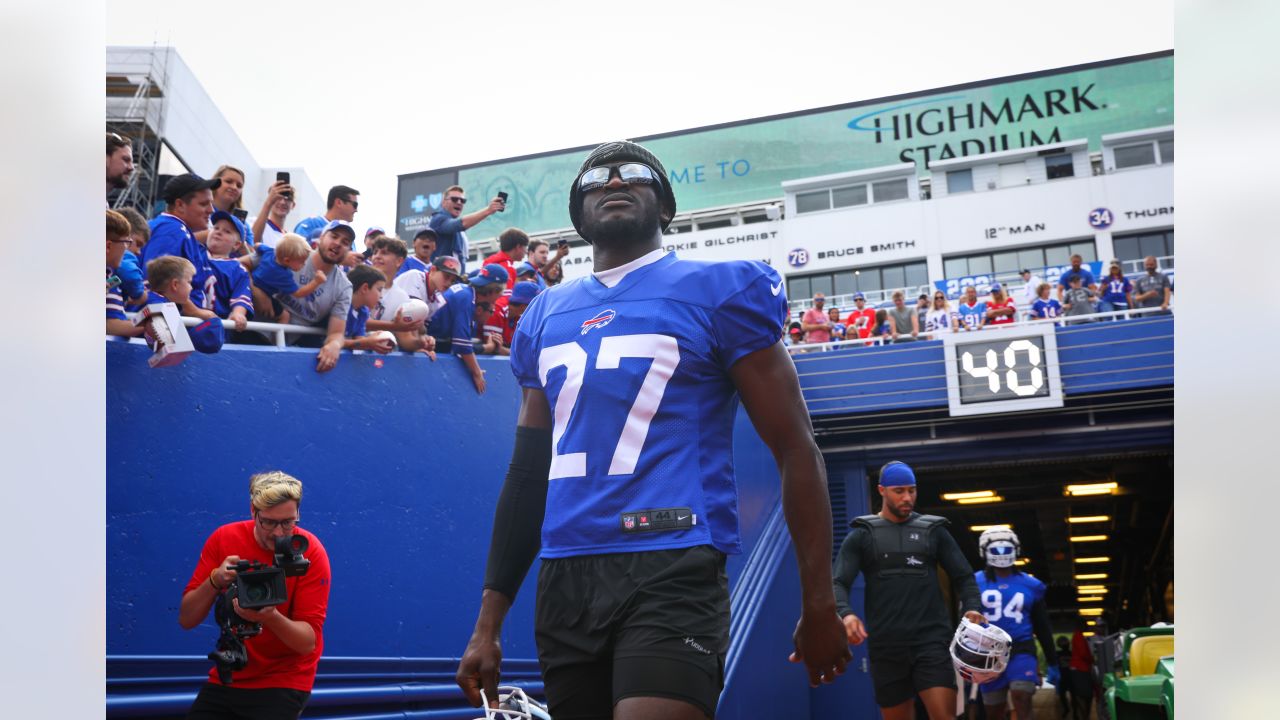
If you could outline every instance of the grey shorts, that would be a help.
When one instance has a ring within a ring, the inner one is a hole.
[[[1009,690],[1030,694],[1034,694],[1037,686],[1034,682],[1021,680],[1016,680],[1010,682],[1007,686],[993,691],[981,693],[985,705],[1001,705],[1006,704]]]

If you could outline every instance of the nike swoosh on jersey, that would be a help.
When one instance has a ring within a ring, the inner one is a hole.
[[[770,285],[771,291],[774,296],[778,295],[782,287],[782,281],[776,285]]]

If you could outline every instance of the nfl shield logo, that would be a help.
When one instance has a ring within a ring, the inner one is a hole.
[[[624,515],[623,518],[624,529],[629,530],[635,528],[635,520],[634,516],[628,515]]]

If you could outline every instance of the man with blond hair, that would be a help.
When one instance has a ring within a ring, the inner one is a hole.
[[[330,566],[326,551],[317,536],[297,526],[303,483],[282,471],[270,471],[251,476],[249,486],[251,518],[222,525],[208,537],[182,598],[178,621],[185,630],[198,626],[236,577],[236,564],[245,559],[273,565],[275,538],[291,535],[303,536],[309,544],[304,556],[311,564],[304,575],[285,578],[288,603],[258,610],[241,609],[238,600],[233,600],[234,611],[248,622],[261,624],[262,633],[244,639],[249,663],[242,669],[232,673],[230,685],[222,683],[215,666],[187,715],[188,720],[210,720],[214,718],[298,718],[309,698],[323,646],[322,630],[330,591]]]

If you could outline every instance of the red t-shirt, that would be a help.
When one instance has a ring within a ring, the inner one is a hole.
[[[999,304],[993,300],[987,302],[987,306],[988,310],[1007,308],[1015,308],[1015,304],[1012,297],[1006,296],[1005,300]],[[987,320],[987,325],[1006,324],[1015,322],[1016,310],[1014,314],[992,318]]]
[[[504,252],[500,251],[485,258],[482,264],[496,264],[500,265],[506,270],[508,277],[506,287],[503,296],[509,296],[512,289],[517,279],[514,261]]]
[[[855,330],[858,338],[868,338],[875,323],[875,311],[871,306],[867,306],[860,310],[855,310],[850,313],[846,319],[845,323],[847,327],[847,337],[853,337],[848,334]]]
[[[306,575],[285,578],[288,602],[276,608],[287,617],[308,623],[313,627],[316,638],[315,648],[309,654],[301,655],[288,648],[265,626],[259,635],[245,639],[249,661],[245,668],[232,674],[233,686],[247,689],[284,688],[310,692],[313,686],[318,664],[323,648],[322,627],[325,619],[330,588],[330,564],[324,547],[314,535],[301,528],[295,528],[294,534],[305,536],[310,546],[303,556],[311,562]],[[274,562],[274,554],[260,547],[253,534],[254,520],[246,520],[221,526],[206,541],[196,568],[184,591],[184,595],[209,581],[210,574],[227,556],[236,555],[243,560],[255,560],[269,564]],[[210,682],[221,685],[215,665],[209,672]]]
[[[509,313],[510,296],[501,296],[494,303],[494,310],[484,325],[485,333],[501,333],[504,343],[507,347],[511,346],[515,329],[515,323],[510,322]]]
[[[1069,665],[1071,669],[1086,672],[1090,672],[1093,664],[1093,657],[1088,645],[1087,641],[1082,632],[1077,630],[1072,637],[1071,646],[1071,659]]]

